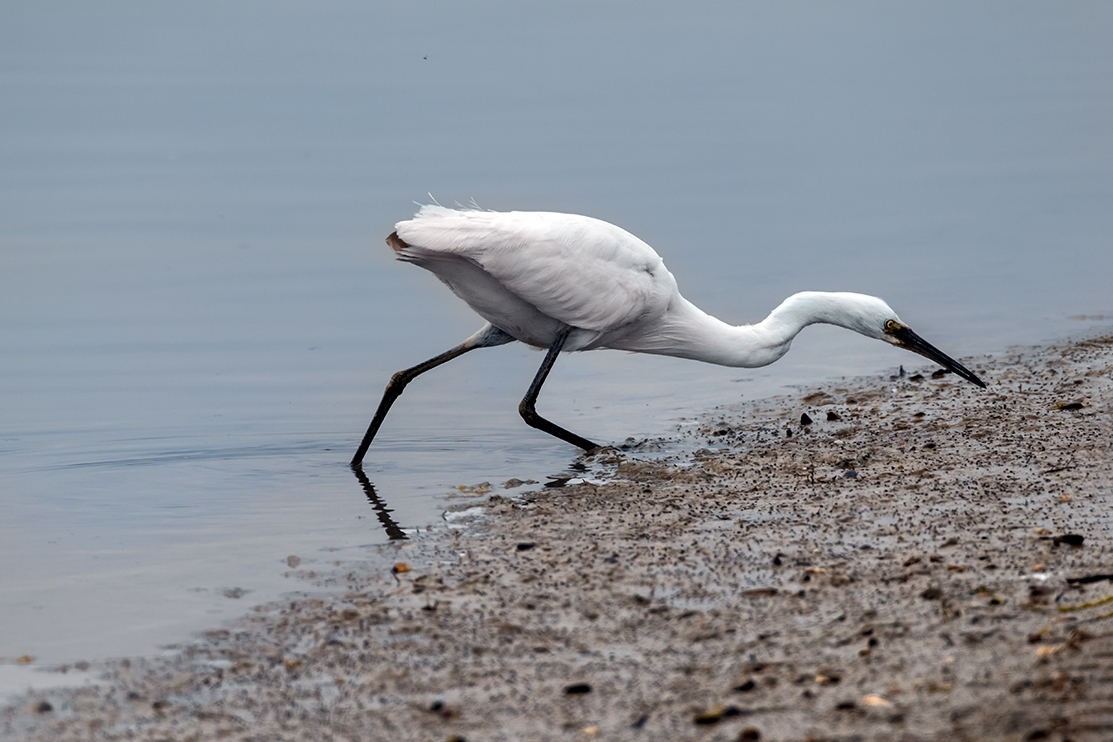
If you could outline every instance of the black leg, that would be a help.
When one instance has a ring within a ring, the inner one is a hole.
[[[519,412],[527,424],[561,439],[585,450],[591,450],[599,446],[590,441],[558,426],[537,414],[535,410],[535,403],[541,387],[553,365],[572,328],[566,326],[560,333],[548,351],[544,360],[519,407]]]
[[[488,325],[467,340],[452,349],[418,365],[394,374],[387,386],[379,406],[350,464],[352,469],[361,469],[364,456],[393,403],[402,393],[408,383],[421,374],[447,362],[473,349],[499,345],[514,341],[513,337],[493,326]]]

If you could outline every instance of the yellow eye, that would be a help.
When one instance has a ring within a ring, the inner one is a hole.
[[[898,329],[899,325],[895,320],[888,320],[885,325],[886,331],[894,331]]]

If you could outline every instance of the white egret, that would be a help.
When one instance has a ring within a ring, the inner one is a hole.
[[[518,410],[528,424],[588,451],[597,445],[541,417],[534,409],[538,393],[560,352],[605,348],[674,356],[734,367],[758,367],[773,363],[787,352],[794,337],[810,323],[831,323],[921,354],[978,386],[986,386],[976,375],[919,337],[879,298],[854,293],[804,292],[789,297],[758,324],[733,326],[704,313],[680,294],[674,278],[652,247],[618,226],[590,217],[560,213],[457,210],[427,204],[411,220],[400,222],[387,241],[399,258],[431,271],[488,323],[461,344],[421,364],[395,374],[350,465],[358,470],[367,450],[395,399],[415,377],[471,350],[519,341],[548,351]]]

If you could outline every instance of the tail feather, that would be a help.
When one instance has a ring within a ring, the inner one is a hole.
[[[406,242],[398,236],[397,232],[393,232],[386,239],[386,243],[396,252],[396,259],[405,262],[413,263],[428,269],[428,264],[433,261],[451,261],[459,259],[451,254],[442,253],[411,244]]]
[[[401,239],[395,230],[386,238],[386,242],[396,253],[401,253],[406,248],[410,246]]]

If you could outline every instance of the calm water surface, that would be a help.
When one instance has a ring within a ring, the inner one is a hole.
[[[306,568],[364,556],[389,538],[362,486],[345,466],[391,373],[451,347],[482,324],[427,273],[393,261],[382,239],[429,196],[491,208],[575,211],[617,222],[657,247],[692,301],[731,322],[757,321],[785,296],[801,289],[853,290],[882,295],[916,330],[954,356],[967,358],[1091,330],[1112,318],[1113,9],[1099,3],[744,4],[564,3],[546,10],[518,4],[196,3],[171,8],[143,3],[8,3],[0,17],[0,658],[34,655],[40,663],[150,653],[294,588],[286,558],[297,554]],[[515,407],[542,356],[517,345],[469,355],[417,381],[398,403],[367,458],[365,473],[401,529],[434,523],[457,485],[544,478],[565,471],[577,451],[520,423]],[[749,372],[610,352],[561,358],[538,404],[544,415],[597,441],[664,436],[704,409],[839,375],[886,373],[918,359],[837,329],[811,328],[776,366]]]

